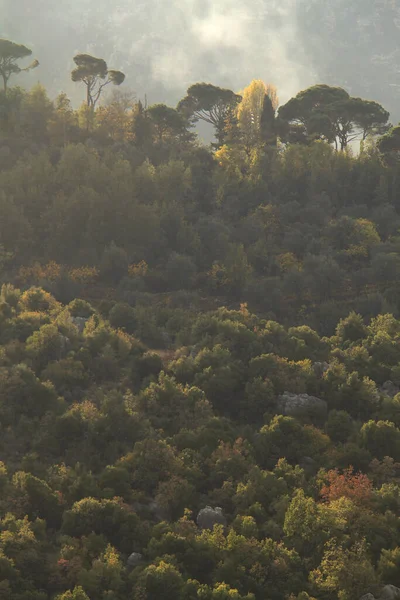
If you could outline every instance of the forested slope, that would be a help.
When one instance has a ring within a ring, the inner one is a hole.
[[[378,104],[351,97],[344,90],[321,85],[302,92],[278,110],[277,90],[257,80],[239,94],[208,84],[193,85],[176,108],[161,105],[145,106],[120,92],[97,106],[92,97],[76,111],[63,93],[52,102],[40,85],[28,92],[11,86],[1,95],[0,189],[0,597],[8,600],[176,600],[308,600],[352,600],[400,585],[400,334],[398,282],[400,270],[400,199],[399,128],[389,128],[389,114]],[[215,144],[206,148],[197,141],[193,125],[204,116],[215,129]],[[360,153],[351,150],[355,137],[360,141]]]
[[[75,112],[63,94],[52,104],[40,86],[27,93],[15,87],[9,92],[5,103],[1,143],[0,202],[1,206],[0,239],[4,282],[18,276],[18,284],[45,282],[65,302],[78,294],[78,280],[96,282],[113,290],[115,300],[148,302],[147,294],[185,291],[180,301],[196,305],[200,297],[218,295],[220,305],[244,300],[263,314],[292,324],[307,323],[324,333],[331,334],[338,319],[354,309],[369,318],[383,311],[398,312],[396,280],[400,271],[398,226],[399,167],[395,158],[397,137],[388,133],[390,150],[385,161],[373,143],[365,141],[361,153],[353,157],[350,150],[338,152],[327,142],[337,134],[323,128],[315,133],[315,118],[312,113],[301,128],[296,124],[296,106],[288,103],[286,112],[259,112],[259,124],[254,130],[249,119],[252,100],[259,95],[261,81],[249,87],[250,109],[245,105],[239,121],[215,128],[222,141],[215,153],[197,143],[186,114],[160,104],[146,109],[120,94],[93,113],[84,105]],[[276,146],[277,135],[302,142]],[[328,88],[326,102],[338,88]],[[262,113],[270,119],[262,123]],[[321,91],[313,87],[311,95]]]
[[[4,598],[44,598],[62,593],[62,598],[216,598],[309,598],[355,598],[384,584],[399,584],[399,551],[400,373],[400,322],[386,314],[366,324],[354,314],[339,323],[332,338],[322,338],[307,326],[285,328],[272,321],[262,321],[243,306],[237,312],[224,309],[191,318],[180,310],[171,311],[167,323],[176,350],[168,355],[150,351],[131,333],[139,334],[140,308],[123,312],[115,306],[106,319],[81,299],[64,306],[45,291],[34,287],[22,293],[6,284],[1,291],[0,415],[1,427],[1,589]],[[222,508],[220,513],[204,509],[208,506]]]

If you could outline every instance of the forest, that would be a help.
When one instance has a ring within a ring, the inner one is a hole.
[[[400,598],[400,126],[393,126],[388,111],[376,101],[353,97],[343,88],[319,84],[305,89],[281,106],[275,86],[256,79],[239,92],[203,82],[191,84],[176,107],[148,103],[126,90],[125,73],[110,68],[104,60],[87,54],[76,54],[71,78],[82,94],[83,103],[76,109],[63,91],[52,100],[42,85],[21,88],[25,71],[41,68],[28,47],[0,39],[0,300],[0,600],[364,600]],[[199,122],[213,130],[213,143],[202,143],[198,133]]]

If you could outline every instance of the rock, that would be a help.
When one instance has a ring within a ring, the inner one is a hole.
[[[380,387],[380,391],[384,394],[388,396],[393,398],[395,396],[400,392],[400,388],[392,382],[393,381],[388,380]]]
[[[316,362],[313,364],[313,368],[314,372],[317,376],[321,378],[325,372],[329,369],[329,364],[325,361],[323,362]]]
[[[161,507],[154,499],[148,506],[148,507],[156,520],[161,521],[168,520],[169,516],[166,510]]]
[[[127,561],[127,566],[133,568],[137,566],[141,563],[143,559],[143,555],[141,553],[133,552],[129,557]]]
[[[400,599],[400,588],[396,587],[392,585],[386,585],[383,589],[381,593],[380,598],[379,600],[396,600]]]
[[[79,333],[83,333],[85,326],[88,320],[87,318],[81,317],[71,317],[71,321],[77,328],[79,332]]]
[[[71,348],[71,344],[70,339],[63,335],[60,335],[60,359],[65,358]]]
[[[368,593],[364,595],[359,599],[362,600],[375,600],[375,597],[370,593]]]
[[[204,509],[200,510],[197,516],[197,524],[202,530],[207,529],[212,530],[215,524],[220,524],[226,527],[227,521],[220,507],[213,508],[207,505]]]
[[[278,403],[277,405],[279,413],[288,416],[296,416],[300,415],[315,416],[323,418],[326,417],[328,408],[325,400],[306,394],[296,394],[288,392],[284,392],[278,399]]]

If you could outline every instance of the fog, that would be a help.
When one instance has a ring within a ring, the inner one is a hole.
[[[187,87],[197,81],[207,81],[239,91],[255,77],[277,85],[281,103],[311,84],[321,82],[344,86],[353,94],[380,101],[395,114],[398,102],[397,48],[399,15],[398,0],[328,0],[248,0],[241,4],[235,0],[100,0],[0,0],[0,35],[28,45],[40,62],[40,68],[26,76],[21,76],[19,83],[29,85],[39,80],[47,86],[52,96],[64,89],[77,104],[82,97],[82,90],[70,81],[69,72],[73,66],[72,57],[79,52],[87,52],[106,59],[110,67],[123,70],[127,76],[125,86],[142,98],[147,95],[149,103],[164,102],[175,104],[184,94]]]

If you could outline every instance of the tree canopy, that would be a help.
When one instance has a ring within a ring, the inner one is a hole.
[[[277,91],[256,79],[240,95],[205,84],[195,84],[190,110],[143,102],[132,92],[118,89],[101,103],[95,99],[112,76],[103,60],[91,57],[78,60],[81,80],[93,78],[92,100],[76,108],[63,91],[53,100],[40,83],[27,90],[12,86],[0,99],[0,597],[6,600],[229,600],[348,600],[395,595],[400,584],[399,516],[400,500],[400,177],[398,126],[376,139],[388,117],[380,105],[350,97],[346,90],[321,85],[301,93],[277,113]],[[198,113],[220,128],[222,146],[202,144],[193,129]],[[345,150],[356,133],[363,142],[358,153]]]
[[[111,83],[118,86],[122,84],[125,79],[125,75],[120,71],[108,69],[107,63],[102,59],[94,57],[88,54],[78,54],[73,59],[76,65],[71,74],[72,81],[77,82],[82,82],[86,87],[86,102],[88,107],[94,109],[105,87]]]
[[[32,51],[24,45],[21,45],[6,39],[0,39],[0,74],[3,80],[4,91],[6,94],[7,90],[8,82],[11,76],[22,72],[26,72],[38,66],[39,62],[35,59],[29,66],[22,68],[18,65],[18,61],[32,55]]]
[[[323,85],[316,85],[301,92],[279,109],[279,116],[284,125],[286,139],[296,141],[309,141],[315,139],[322,139],[344,150],[350,142],[360,137],[363,142],[368,135],[383,133],[389,118],[389,114],[382,106],[375,102],[352,97],[342,88]]]
[[[216,139],[219,146],[223,144],[225,136],[225,129],[227,120],[234,111],[236,106],[241,100],[241,96],[227,89],[221,88],[211,84],[203,83],[198,83],[188,87],[187,94],[178,104],[178,110],[183,113],[186,117],[194,120],[194,122],[201,120],[214,126]]]

